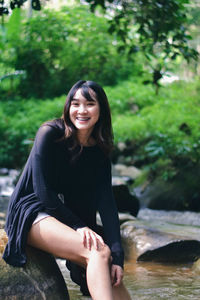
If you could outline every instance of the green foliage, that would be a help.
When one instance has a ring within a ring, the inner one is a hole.
[[[179,81],[161,89],[160,95],[156,97],[151,85],[145,88],[142,84],[142,79],[138,79],[134,77],[131,80],[123,82],[114,87],[104,87],[108,96],[112,113],[115,141],[115,143],[122,142],[128,143],[132,148],[131,158],[129,161],[140,167],[148,167],[152,174],[157,173],[161,174],[166,179],[170,179],[182,168],[197,164],[200,156],[200,127],[199,123],[200,115],[200,95],[199,97],[200,86],[198,81],[188,83]],[[65,100],[65,96],[53,99],[44,101],[36,99],[23,100],[18,99],[7,102],[2,102],[0,113],[0,166],[21,167],[25,161],[31,148],[33,139],[38,128],[44,121],[58,117],[61,115]]]
[[[155,97],[150,90],[145,90],[151,102],[147,101],[145,106],[145,95],[136,96],[138,105],[142,104],[142,108],[137,111],[133,112],[128,111],[124,105],[123,115],[119,113],[113,116],[115,138],[116,142],[122,141],[125,142],[128,140],[132,142],[133,150],[133,154],[132,161],[137,165],[150,165],[153,172],[161,167],[164,179],[168,179],[174,176],[180,168],[195,164],[199,161],[200,155],[200,127],[199,123],[200,115],[200,102],[199,91],[200,87],[198,82],[192,83],[179,82],[173,84],[166,89],[162,89],[159,97],[155,101]],[[118,94],[119,102],[122,98],[130,100],[129,96],[122,95]],[[160,159],[168,162],[168,168],[159,163]]]
[[[188,62],[192,59],[198,60],[198,52],[190,47],[189,44],[191,37],[189,33],[189,27],[190,19],[187,14],[189,11],[187,5],[192,1],[188,0],[137,0],[133,1],[125,0],[118,1],[112,0],[107,1],[103,0],[86,0],[90,5],[92,12],[99,5],[103,7],[108,14],[111,10],[110,17],[110,25],[109,32],[117,34],[121,40],[121,44],[119,44],[119,52],[129,49],[128,53],[131,54],[139,51],[145,54],[147,64],[152,72],[152,79],[144,82],[147,83],[153,83],[156,88],[156,93],[158,93],[159,81],[162,77],[164,72],[169,69],[169,60],[175,61],[178,56],[182,57]]]
[[[23,21],[21,25],[20,37],[14,33],[15,29],[19,34],[19,30],[12,26],[17,23],[20,27],[18,11],[15,9],[7,24],[7,42],[10,47],[10,51],[6,48],[3,54],[8,58],[6,65],[9,65],[11,70],[25,70],[25,76],[20,76],[20,82],[17,93],[23,97],[33,97],[43,98],[55,96],[63,94],[78,80],[82,78],[92,79],[104,85],[111,85],[116,83],[117,79],[127,77],[132,71],[133,63],[124,56],[120,56],[115,45],[117,38],[115,35],[111,36],[108,33],[108,25],[106,20],[102,17],[94,16],[89,10],[87,6],[76,7],[65,7],[58,11],[45,10],[41,13],[36,14],[30,19]]]
[[[45,102],[41,100],[32,99],[28,100],[30,101],[17,99],[14,101],[10,101],[1,103],[0,118],[0,165],[10,167],[21,167],[25,162],[27,158],[28,153],[30,150],[37,130],[42,123],[48,120],[60,117],[62,112],[65,100],[65,97],[59,97],[61,98],[56,98],[52,101],[47,99]]]
[[[16,8],[13,12],[9,19],[9,21],[7,25],[7,34],[8,40],[12,40],[16,41],[20,39],[21,23],[21,10],[18,8]]]

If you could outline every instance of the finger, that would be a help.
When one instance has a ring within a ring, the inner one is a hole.
[[[117,271],[116,274],[114,286],[116,286],[120,285],[121,282],[123,278],[123,273]]]
[[[82,230],[78,230],[79,235],[80,234],[82,242],[84,246],[85,248],[86,246],[86,236],[84,231]]]
[[[96,234],[95,237],[96,235],[97,249],[98,250],[99,250],[103,247],[105,246],[104,239],[103,241],[102,237]]]
[[[98,242],[97,237],[92,231],[91,235],[92,241],[94,246],[97,251],[98,249]]]
[[[87,239],[86,234],[87,233],[83,232],[83,244],[86,249],[87,247]]]
[[[91,249],[91,236],[89,231],[87,231],[86,234],[86,246],[90,251]]]
[[[112,285],[114,285],[116,280],[116,279],[115,276],[116,278],[116,273],[114,272],[116,272],[115,268],[112,267],[111,270],[111,281]]]
[[[94,246],[97,251],[99,247],[99,242],[102,246],[106,246],[105,245],[103,238],[95,232],[91,230],[90,233],[92,240]]]
[[[81,240],[85,248],[86,244],[85,246],[86,239],[84,230],[81,228],[79,229],[77,229],[77,231],[81,237]]]
[[[104,246],[105,245],[104,241],[102,237],[98,235],[96,235],[99,242]]]

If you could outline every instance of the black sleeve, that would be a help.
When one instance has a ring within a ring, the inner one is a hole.
[[[123,267],[124,255],[121,243],[120,231],[120,227],[118,213],[115,201],[112,190],[111,173],[111,165],[110,160],[106,159],[104,164],[101,169],[101,174],[98,187],[98,208],[103,226],[106,241],[110,247],[113,259],[112,263]]]
[[[55,160],[54,156],[56,152],[55,150],[56,144],[55,140],[58,139],[58,129],[52,127],[47,125],[42,125],[39,129],[37,133],[32,152],[32,167],[33,185],[34,191],[37,196],[39,200],[44,206],[44,211],[58,219],[62,222],[66,224],[75,229],[86,226],[77,216],[73,214],[71,210],[66,207],[61,201],[58,196],[58,194],[52,186],[52,181],[55,176]]]

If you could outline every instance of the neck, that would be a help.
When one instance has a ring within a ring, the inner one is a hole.
[[[82,132],[77,132],[77,138],[79,143],[84,146],[90,146],[94,144],[94,140],[91,136],[91,132],[84,133]]]

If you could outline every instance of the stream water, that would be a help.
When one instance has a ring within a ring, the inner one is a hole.
[[[124,282],[129,291],[132,300],[152,300],[165,299],[163,300],[171,299],[200,300],[200,272],[198,275],[193,269],[191,264],[185,265],[167,265],[152,263],[138,263],[134,260],[125,264],[125,271]],[[92,298],[82,296],[77,285],[73,283],[69,277],[69,273],[66,269],[65,262],[60,260],[58,262],[63,274],[69,290],[70,300],[80,300],[78,299],[88,300]]]

